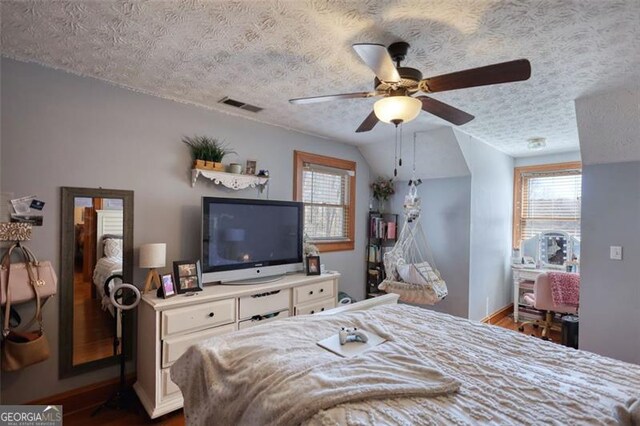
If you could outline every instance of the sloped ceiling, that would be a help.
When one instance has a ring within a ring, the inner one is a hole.
[[[403,160],[402,166],[398,168],[398,162],[393,160],[395,155],[393,143],[382,142],[363,145],[358,148],[370,166],[373,174],[378,176],[393,177],[395,168],[398,173],[395,180],[402,181],[407,181],[415,177],[419,179],[461,177],[470,175],[470,171],[452,128],[448,127],[441,127],[428,131],[416,133],[415,144],[415,157],[414,154],[413,135],[402,142],[402,147],[398,146],[398,158]],[[416,159],[414,177],[413,168],[414,158]]]
[[[372,109],[373,100],[354,100],[302,106],[289,105],[288,98],[367,90],[371,90],[373,76],[352,51],[351,43],[370,42],[386,44],[403,39],[412,45],[406,65],[421,69],[426,77],[523,57],[532,61],[532,78],[526,82],[443,93],[433,96],[475,115],[476,119],[461,129],[510,155],[526,155],[526,139],[538,135],[548,138],[548,152],[578,149],[578,141],[573,100],[593,92],[621,86],[637,78],[640,61],[638,48],[640,12],[638,0],[506,0],[449,0],[401,1],[349,0],[330,2],[318,0],[208,1],[125,1],[105,0],[97,1],[2,1],[2,53],[17,59],[31,61],[104,80],[158,96],[205,106],[269,123],[360,145],[393,140],[393,126],[379,124],[371,133],[357,134],[353,131]],[[405,135],[447,124],[438,118],[423,114],[405,128]],[[237,110],[217,103],[224,95],[265,108],[258,114]]]
[[[583,164],[587,165],[592,164],[640,161],[640,86],[634,89],[622,90],[601,95],[596,95],[576,100],[576,108],[578,115],[578,126],[580,134],[581,154]]]

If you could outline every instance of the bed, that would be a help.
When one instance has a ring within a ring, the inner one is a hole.
[[[618,424],[631,421],[631,411],[627,407],[640,397],[640,366],[565,347],[508,330],[412,306],[393,304],[397,299],[388,294],[387,301],[369,302],[335,309],[332,314],[295,317],[217,337],[190,348],[171,368],[171,378],[182,390],[187,424],[294,424],[317,425],[443,424]],[[333,334],[344,325],[357,327],[387,337],[388,341],[354,358],[341,358],[317,346],[316,342]],[[634,407],[640,412],[640,401]],[[416,378],[423,381],[416,387]]]
[[[123,210],[97,210],[96,213],[96,258],[97,260],[93,272],[93,283],[97,294],[101,301],[103,310],[108,310],[113,316],[114,310],[109,298],[105,293],[104,286],[110,276],[117,275],[122,275],[123,227]],[[110,281],[111,288],[116,284],[121,282],[120,278]]]

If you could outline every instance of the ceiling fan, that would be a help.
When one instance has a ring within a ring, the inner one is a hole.
[[[417,92],[433,93],[459,89],[527,80],[531,74],[531,66],[526,58],[422,79],[422,74],[419,70],[399,65],[404,61],[410,45],[405,42],[396,42],[386,47],[379,44],[361,43],[353,45],[354,50],[369,68],[375,73],[374,90],[369,92],[359,92],[292,99],[288,101],[293,104],[306,104],[343,99],[381,97],[374,105],[374,109],[358,128],[356,132],[370,131],[380,121],[391,123],[396,125],[413,120],[422,110],[437,116],[456,125],[461,125],[473,120],[474,116],[442,102],[424,95],[414,96]]]

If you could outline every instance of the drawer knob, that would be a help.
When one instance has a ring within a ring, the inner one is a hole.
[[[320,290],[320,293],[323,293],[324,291],[324,290],[322,287]]]
[[[313,314],[316,312],[313,310],[309,313]]]
[[[325,310],[325,308],[321,308],[321,312]]]
[[[208,315],[210,318],[213,317],[214,317],[214,312],[210,312]]]
[[[309,291],[309,295],[313,295],[313,291]]]

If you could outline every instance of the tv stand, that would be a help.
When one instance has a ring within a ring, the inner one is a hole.
[[[183,398],[178,386],[170,379],[170,367],[190,346],[215,336],[233,332],[295,315],[318,314],[336,307],[340,274],[336,273],[308,276],[298,273],[263,278],[277,281],[270,283],[247,285],[208,285],[193,296],[179,295],[166,299],[159,297],[153,292],[143,295],[137,310],[137,379],[134,388],[143,406],[152,419],[183,407]]]
[[[245,285],[260,284],[264,284],[276,282],[282,280],[285,276],[285,274],[281,274],[277,275],[267,276],[262,277],[258,277],[241,280],[227,281],[221,283],[227,285]]]

